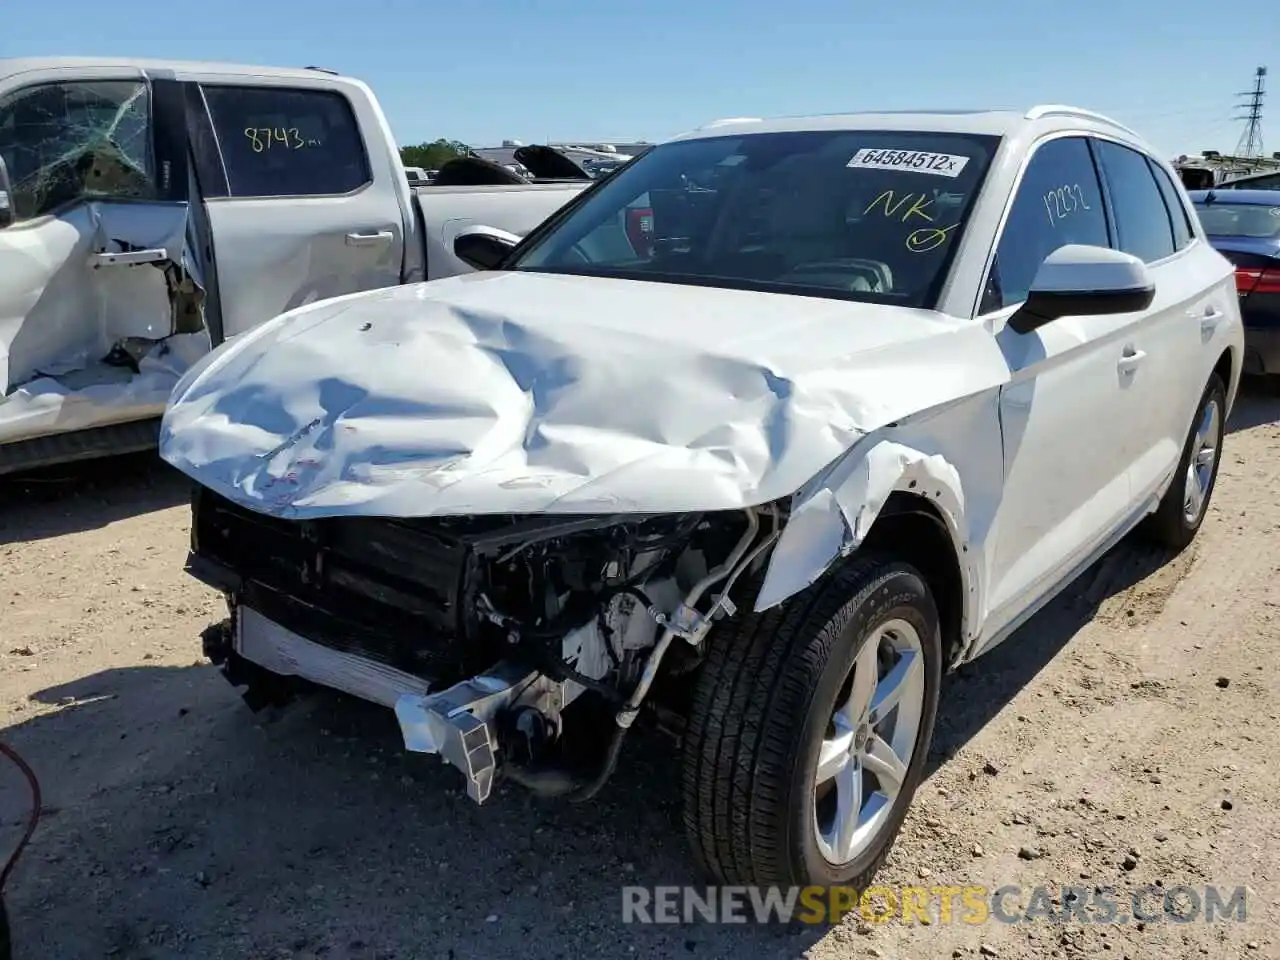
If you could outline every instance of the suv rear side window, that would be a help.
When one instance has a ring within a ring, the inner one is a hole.
[[[340,195],[354,191],[371,181],[370,168],[358,124],[347,98],[335,91],[274,87],[206,86],[204,90],[233,197],[287,197]]]
[[[1087,142],[1083,137],[1067,137],[1048,141],[1037,148],[1027,166],[999,241],[996,254],[984,291],[980,312],[984,313],[1024,301],[1036,273],[1046,257],[1064,245],[1079,244],[1107,247],[1109,243],[1106,218],[1097,175]]]
[[[1103,174],[1106,180],[1115,218],[1119,249],[1150,263],[1171,255],[1176,249],[1168,210],[1147,160],[1143,154],[1110,141],[1094,140]]]
[[[1148,162],[1167,207],[1172,224],[1175,248],[1179,251],[1189,244],[1194,234],[1186,208],[1172,180],[1164,170],[1148,158]]]

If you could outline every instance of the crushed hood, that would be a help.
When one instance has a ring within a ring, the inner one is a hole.
[[[325,301],[289,313],[224,345],[187,373],[174,391],[162,425],[161,454],[168,462],[209,488],[261,512],[296,518],[349,514],[408,516],[508,513],[674,512],[740,508],[788,496],[872,428],[1004,382],[1009,368],[984,327],[924,311],[806,297],[537,273],[477,273]]]

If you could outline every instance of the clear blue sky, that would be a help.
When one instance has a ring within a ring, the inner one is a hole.
[[[1267,152],[1280,150],[1280,20],[1264,4],[1253,14],[1197,0],[1085,0],[1053,5],[1026,0],[910,0],[884,3],[825,0],[487,0],[226,0],[173,4],[119,0],[8,0],[0,36],[0,56],[66,54],[221,60],[278,65],[322,65],[358,76],[374,87],[402,144],[444,136],[484,147],[504,139],[660,139],[718,117],[834,112],[872,108],[1026,106],[1036,102],[1065,102],[1103,110],[1132,125],[1167,153],[1233,149],[1241,131],[1233,106],[1258,65],[1270,65],[1276,73],[1264,136]],[[1224,18],[1232,29],[1220,33],[1210,25]]]

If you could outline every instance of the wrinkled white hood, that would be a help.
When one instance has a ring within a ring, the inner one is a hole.
[[[870,429],[999,383],[1008,370],[984,328],[929,312],[821,299],[677,285],[527,273],[479,273],[330,300],[294,311],[221,347],[177,384],[160,432],[162,457],[207,487],[262,512],[297,518],[347,514],[413,516],[502,513],[671,512],[739,508],[790,495]]]

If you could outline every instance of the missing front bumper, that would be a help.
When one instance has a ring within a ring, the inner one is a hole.
[[[388,707],[393,707],[402,694],[425,694],[430,687],[427,681],[379,662],[313,642],[283,627],[248,607],[241,605],[236,608],[233,641],[234,653],[276,675],[298,677]]]
[[[407,693],[398,698],[394,708],[406,748],[412,752],[438,754],[448,763],[461,771],[466,779],[468,796],[479,805],[489,798],[496,772],[498,747],[497,724],[499,713],[513,707],[538,685],[540,674],[509,663],[501,663],[486,674],[469,679],[437,693],[426,695]]]
[[[499,713],[519,706],[533,708],[546,716],[558,716],[561,701],[560,685],[527,668],[503,661],[484,673],[432,694],[427,681],[386,665],[318,644],[286,629],[248,607],[237,607],[231,637],[231,653],[277,676],[296,677],[394,709],[407,751],[437,755],[464,774],[468,796],[479,805],[489,798],[497,771]]]

